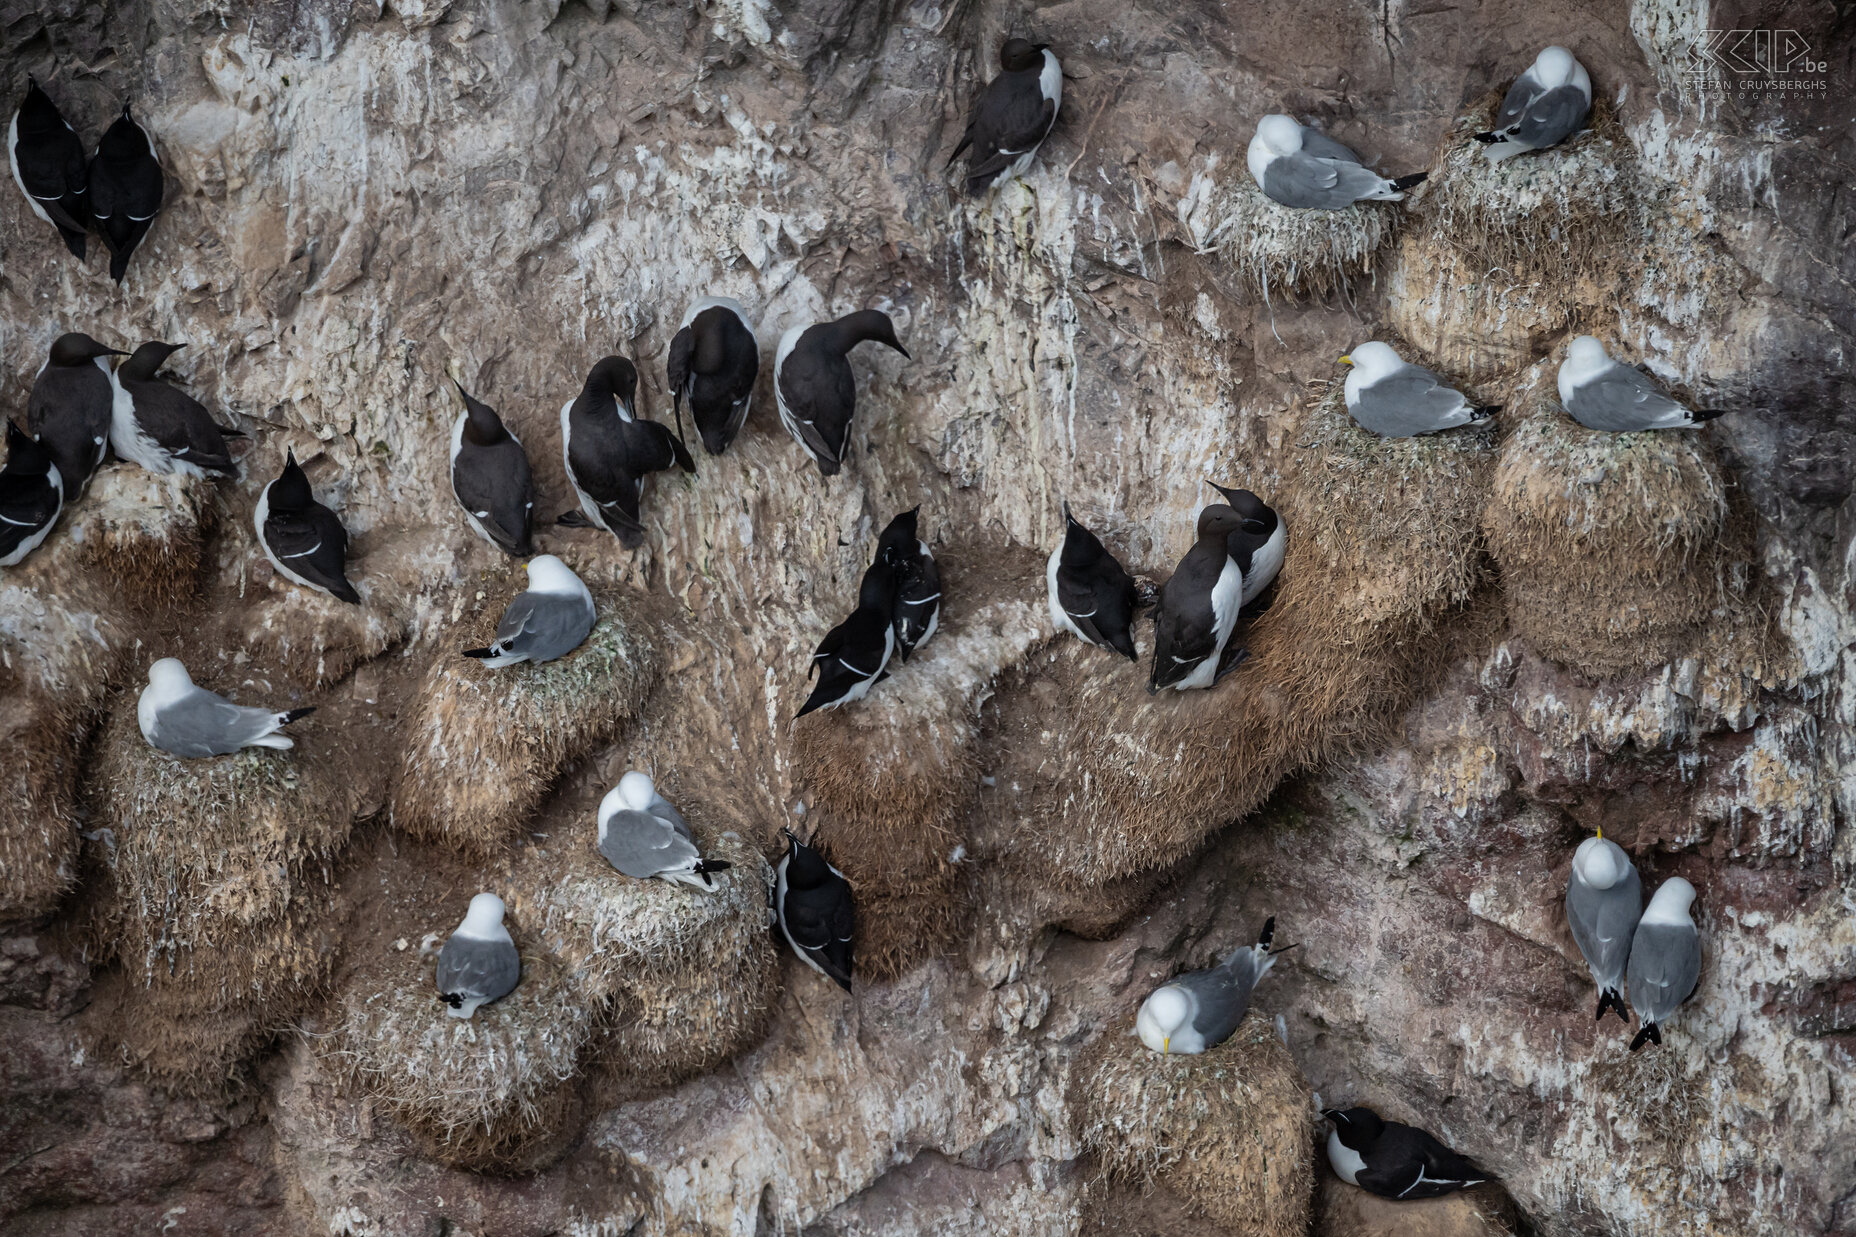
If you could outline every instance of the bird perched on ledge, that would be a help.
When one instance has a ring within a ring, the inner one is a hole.
[[[1066,536],[1047,561],[1047,596],[1052,623],[1057,632],[1068,631],[1087,642],[1115,651],[1133,661],[1138,659],[1132,633],[1139,592],[1133,578],[1090,530],[1074,518],[1066,502],[1062,507]]]
[[[150,665],[147,685],[138,698],[137,717],[140,730],[149,745],[175,756],[191,759],[228,754],[250,746],[280,749],[294,748],[293,739],[278,732],[281,728],[315,711],[309,707],[280,712],[237,705],[219,695],[195,685],[183,664],[176,658],[162,658]]]
[[[1276,922],[1272,916],[1265,924],[1255,944],[1238,948],[1216,967],[1179,975],[1151,993],[1137,1014],[1136,1029],[1143,1044],[1152,1051],[1163,1053],[1199,1054],[1221,1044],[1234,1033],[1248,1011],[1252,991],[1273,965],[1274,954],[1284,951],[1270,949]]]
[[[819,851],[803,842],[789,829],[782,829],[789,847],[776,868],[775,913],[783,935],[802,962],[850,992],[853,963],[854,910],[851,886],[840,871],[826,861]]]
[[[1000,48],[1001,72],[992,79],[973,111],[962,137],[948,161],[948,167],[971,147],[965,187],[969,196],[979,196],[1003,178],[1021,176],[1029,169],[1039,147],[1051,131],[1061,106],[1063,77],[1059,61],[1047,44],[1011,37]]]
[[[1689,910],[1697,894],[1691,883],[1675,876],[1663,883],[1652,897],[1633,933],[1627,972],[1630,1001],[1642,1023],[1630,1046],[1634,1053],[1647,1042],[1662,1045],[1661,1028],[1697,988],[1701,961],[1699,935]]]
[[[1427,435],[1465,425],[1476,426],[1488,422],[1500,409],[1500,405],[1476,406],[1432,371],[1404,361],[1389,345],[1371,340],[1338,359],[1340,363],[1351,367],[1343,387],[1347,409],[1357,425],[1385,439]]]
[[[636,416],[637,373],[631,362],[620,356],[607,356],[595,364],[585,380],[581,393],[561,408],[562,451],[566,473],[580,500],[580,510],[562,515],[557,522],[570,527],[597,527],[612,532],[625,547],[634,548],[644,540],[641,506],[644,481],[652,473],[676,467],[693,476],[694,463],[681,439],[666,426]]]
[[[1550,46],[1541,51],[1531,66],[1516,78],[1504,98],[1491,130],[1473,135],[1474,140],[1483,144],[1485,157],[1493,164],[1515,155],[1553,147],[1578,131],[1588,117],[1592,103],[1592,85],[1586,69],[1564,47]]]
[[[774,386],[781,421],[795,441],[814,459],[822,476],[832,476],[840,471],[855,410],[856,385],[846,354],[860,342],[880,342],[908,358],[909,352],[897,341],[893,323],[884,312],[863,309],[832,322],[788,329],[782,338],[775,361]]]
[[[1615,432],[1692,428],[1723,415],[1725,410],[1690,410],[1661,392],[1644,372],[1611,359],[1598,339],[1588,335],[1575,338],[1557,372],[1557,386],[1563,408],[1580,424],[1596,431]]]
[[[533,553],[531,534],[536,492],[526,451],[514,433],[508,430],[494,409],[474,398],[453,380],[465,408],[453,424],[450,447],[452,489],[474,532],[510,555],[526,558]]]
[[[1602,833],[1584,840],[1575,852],[1565,898],[1567,920],[1575,942],[1588,965],[1599,991],[1596,1019],[1601,1020],[1609,1007],[1627,1024],[1630,1016],[1623,999],[1627,963],[1633,937],[1644,909],[1640,876],[1626,853],[1616,843],[1603,837]]]
[[[277,571],[288,580],[326,593],[344,602],[360,604],[360,597],[345,575],[347,531],[334,511],[314,499],[307,476],[295,460],[293,451],[287,451],[285,464],[278,477],[265,485],[252,518],[263,551]]]
[[[510,602],[500,618],[494,641],[487,647],[462,651],[464,656],[482,660],[486,667],[496,669],[527,662],[542,663],[567,655],[582,644],[596,623],[596,609],[591,593],[575,573],[555,555],[538,555],[523,566],[530,582],[527,589]]]
[[[1354,151],[1285,115],[1273,114],[1261,118],[1247,152],[1247,166],[1257,184],[1270,199],[1292,208],[1341,210],[1360,200],[1402,201],[1407,190],[1426,180],[1428,172],[1419,172],[1393,180],[1368,169]]]
[[[114,395],[109,357],[126,355],[120,350],[110,348],[81,332],[63,333],[50,347],[48,360],[35,377],[27,405],[26,430],[46,445],[57,462],[68,502],[79,498],[108,453]]]
[[[440,951],[435,976],[438,989],[450,1017],[469,1020],[481,1006],[502,999],[518,985],[521,969],[519,953],[504,923],[505,905],[496,895],[485,892],[473,896],[465,918]]]
[[[1229,538],[1243,530],[1244,520],[1231,506],[1216,504],[1203,508],[1197,520],[1197,540],[1162,589],[1154,627],[1156,639],[1149,693],[1168,688],[1184,690],[1209,688],[1235,665],[1220,665],[1243,603],[1244,571],[1228,552]]]
[[[81,139],[34,77],[28,77],[28,91],[12,118],[8,132],[9,161],[14,178],[34,215],[55,227],[70,253],[81,261],[86,257],[86,235],[91,216],[88,195],[88,166]]]
[[[603,799],[598,812],[598,849],[613,867],[625,875],[642,879],[659,878],[713,892],[716,885],[709,874],[732,868],[731,862],[703,859],[682,814],[658,793],[650,776],[635,770],[627,772]]]
[[[667,377],[676,413],[678,436],[682,435],[681,408],[686,399],[706,453],[720,456],[745,425],[758,375],[759,355],[757,340],[740,303],[728,298],[704,297],[691,306],[670,346],[667,361]]]
[[[64,488],[61,475],[50,451],[9,420],[5,429],[7,452],[4,468],[0,468],[0,568],[17,565],[46,539],[64,506]]]
[[[1341,1179],[1382,1197],[1403,1200],[1435,1198],[1484,1182],[1488,1175],[1425,1131],[1402,1123],[1384,1121],[1371,1108],[1327,1109],[1323,1114],[1333,1125],[1326,1148],[1330,1165]]]

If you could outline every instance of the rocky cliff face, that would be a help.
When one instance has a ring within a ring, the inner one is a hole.
[[[1850,19],[1831,7],[1277,5],[718,2],[705,8],[580,1],[0,4],[8,98],[34,73],[90,137],[127,96],[159,141],[170,198],[122,287],[71,260],[13,194],[0,214],[0,410],[16,416],[55,334],[186,341],[175,372],[254,439],[238,484],[179,488],[108,473],[28,566],[0,577],[6,858],[0,1209],[16,1232],[1126,1232],[1200,1229],[1189,1191],[1106,1179],[1085,1138],[1084,1076],[1156,981],[1245,940],[1268,913],[1297,941],[1257,998],[1313,1090],[1422,1123],[1495,1172],[1541,1233],[1856,1232],[1849,1083],[1856,1010],[1851,354]],[[668,418],[662,357],[689,300],[708,293],[743,301],[768,359],[785,327],[870,306],[890,313],[914,359],[861,350],[854,459],[825,483],[778,426],[765,376],[746,433],[694,479],[652,483],[644,549],[564,528],[539,537],[613,601],[642,652],[614,689],[550,696],[579,737],[497,753],[471,846],[414,819],[474,763],[456,741],[418,763],[430,686],[517,586],[508,562],[464,528],[445,481],[455,377],[528,442],[547,516],[572,506],[558,451],[558,408],[609,351],[638,360],[647,414]],[[813,830],[858,885],[868,979],[849,1000],[786,956],[763,989],[767,941],[727,928],[733,980],[671,975],[707,1036],[670,1081],[649,1066],[695,1040],[571,927],[617,913],[559,893],[600,795],[627,767],[649,767],[701,831],[776,855],[781,825]],[[1244,196],[1243,152],[1260,112],[1294,111],[1397,173],[1432,164],[1448,134],[1550,41],[1575,49],[1605,102],[1562,228],[1513,213],[1462,165],[1348,243],[1344,288],[1301,297],[1283,270],[1314,271]],[[1279,602],[1253,631],[1254,664],[1205,699],[1150,702],[1135,669],[1050,635],[1041,576],[1066,497],[1136,571],[1162,579],[1186,548],[1206,479],[1247,482],[1285,510],[1292,547]],[[518,931],[593,1011],[541,1025],[494,1097],[530,1172],[508,1177],[510,1143],[466,1151],[404,1121],[404,1095],[359,1076],[345,1029],[484,884],[510,887]],[[1654,881],[1679,873],[1699,888],[1703,981],[1660,1051],[1634,1056],[1603,1026],[1558,905],[1575,843],[1600,824]],[[204,799],[135,772],[127,713],[148,660],[171,652],[239,698],[316,703],[289,780]],[[860,709],[792,726],[812,645],[848,608],[876,528],[915,503],[947,574],[944,631]],[[1727,415],[1665,456],[1596,459],[1556,437],[1551,369],[1580,330]],[[1349,345],[1392,335],[1508,412],[1492,437],[1395,450],[1355,441],[1324,392]],[[943,166],[1002,37],[1049,40],[1074,80],[1034,172],[977,203],[952,197]],[[250,512],[289,447],[353,534],[361,616],[306,602],[263,563]],[[1777,95],[1696,83],[1691,48],[1733,28],[1796,28],[1829,88]],[[1568,540],[1539,549],[1513,514],[1542,494]]]

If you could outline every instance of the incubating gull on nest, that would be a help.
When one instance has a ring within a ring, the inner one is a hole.
[[[707,891],[716,888],[709,874],[731,868],[731,862],[703,859],[683,816],[657,792],[651,778],[641,771],[628,771],[602,801],[598,815],[598,849],[621,874],[642,879],[657,878],[688,884]]]
[[[1425,1131],[1402,1123],[1385,1121],[1369,1108],[1328,1109],[1322,1114],[1334,1125],[1326,1146],[1330,1164],[1341,1179],[1382,1197],[1405,1200],[1433,1198],[1482,1183],[1488,1178],[1479,1168]]]
[[[1267,920],[1255,945],[1240,947],[1216,967],[1180,975],[1154,991],[1143,1004],[1137,1016],[1136,1030],[1144,1046],[1158,1053],[1200,1054],[1226,1041],[1246,1016],[1254,987],[1273,965],[1271,946],[1275,925],[1273,916]]]
[[[1603,838],[1601,830],[1595,837],[1584,840],[1575,853],[1565,899],[1568,925],[1599,989],[1596,1018],[1601,1020],[1609,1007],[1627,1024],[1630,1017],[1622,996],[1626,981],[1626,967],[1633,937],[1644,909],[1640,876],[1626,853],[1614,842]]]
[[[440,951],[436,971],[436,983],[449,1017],[470,1019],[480,1006],[500,999],[516,987],[521,973],[519,953],[503,921],[505,908],[501,898],[486,892],[473,896],[465,918]]]
[[[1701,960],[1698,931],[1688,911],[1697,894],[1693,886],[1684,878],[1673,877],[1658,888],[1633,933],[1627,972],[1630,1002],[1641,1020],[1641,1027],[1630,1046],[1633,1053],[1647,1042],[1662,1044],[1661,1027],[1696,990]]]
[[[1725,410],[1690,410],[1662,393],[1644,372],[1611,360],[1597,338],[1587,335],[1574,338],[1556,377],[1562,406],[1577,422],[1590,429],[1609,432],[1629,432],[1693,427],[1723,415]]]
[[[596,622],[596,609],[589,589],[559,557],[543,554],[528,561],[524,567],[530,578],[530,587],[511,602],[500,619],[495,640],[486,648],[466,650],[462,655],[483,660],[486,667],[499,668],[525,662],[548,662],[572,652],[585,640]]]
[[[1592,105],[1592,86],[1586,69],[1564,47],[1548,46],[1514,82],[1505,97],[1491,130],[1472,135],[1485,146],[1484,153],[1490,162],[1499,162],[1514,155],[1553,147],[1579,130],[1588,116]]]
[[[1094,533],[1074,518],[1066,502],[1062,507],[1066,532],[1062,543],[1050,554],[1047,565],[1048,604],[1053,625],[1058,632],[1068,631],[1087,642],[1116,651],[1132,661],[1138,659],[1132,632],[1139,591],[1134,580]]]
[[[195,685],[180,660],[165,657],[151,664],[147,683],[138,700],[137,717],[142,734],[150,745],[184,759],[229,754],[249,745],[288,750],[295,742],[278,729],[314,711],[310,706],[281,712],[236,705],[219,695]]]
[[[1297,208],[1341,210],[1360,200],[1402,201],[1404,192],[1425,180],[1427,171],[1392,180],[1368,169],[1354,151],[1285,115],[1274,114],[1263,117],[1248,148],[1247,163],[1252,176],[1267,196],[1281,204]]]
[[[1375,341],[1362,344],[1338,360],[1352,368],[1344,383],[1344,395],[1349,414],[1364,428],[1384,438],[1405,438],[1435,433],[1465,425],[1482,425],[1501,409],[1499,405],[1476,406],[1432,371],[1403,361],[1389,345]]]

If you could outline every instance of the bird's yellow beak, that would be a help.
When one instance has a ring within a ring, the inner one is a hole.
[[[531,571],[532,562],[524,562],[523,569],[526,573]]]
[[[1170,1036],[1163,1037],[1163,1054],[1170,1053]]]
[[[1351,366],[1353,362],[1350,354],[1341,356],[1338,360],[1339,363]]]
[[[1595,834],[1598,839],[1602,840],[1603,836],[1602,831],[1602,827],[1598,826],[1595,826]]]

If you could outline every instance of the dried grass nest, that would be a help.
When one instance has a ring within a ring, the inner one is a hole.
[[[1133,1037],[1131,1023],[1106,1032],[1077,1064],[1083,1092],[1077,1107],[1080,1139],[1110,1180],[1144,1190],[1158,1184],[1175,1193],[1226,1232],[1244,1237],[1299,1237],[1308,1232],[1314,1184],[1314,1114],[1310,1089],[1280,1038],[1262,1018],[1251,1016],[1224,1043],[1203,1055],[1155,1054]]]
[[[52,536],[69,538],[78,548],[80,563],[101,578],[112,582],[127,603],[146,610],[171,607],[187,600],[199,581],[205,534],[216,519],[214,482],[208,478],[152,473],[127,463],[103,469],[93,479],[83,498],[64,516]]]
[[[1263,301],[1319,299],[1346,288],[1355,276],[1373,276],[1380,255],[1404,222],[1403,203],[1362,201],[1338,211],[1289,208],[1269,198],[1240,165],[1235,165],[1216,190],[1210,205],[1213,216],[1204,247],[1214,249],[1235,268],[1243,283]]]
[[[1616,434],[1588,430],[1574,422],[1543,389],[1548,380],[1543,374],[1517,426],[1505,441],[1493,488],[1480,516],[1491,552],[1500,569],[1510,626],[1544,656],[1568,666],[1606,675],[1644,670],[1682,656],[1695,645],[1701,629],[1715,620],[1734,620],[1749,607],[1752,572],[1749,521],[1734,516],[1730,483],[1706,437],[1695,431],[1662,431]]]
[[[459,654],[462,648],[489,644],[497,614],[484,612],[482,638],[474,643],[459,628],[454,643],[438,651],[419,691],[419,711],[411,725],[392,803],[393,823],[415,836],[448,843],[464,853],[487,855],[521,831],[565,765],[615,738],[621,726],[635,715],[658,680],[659,658],[634,600],[621,592],[596,593],[597,623],[582,646],[556,661],[491,669]]]

